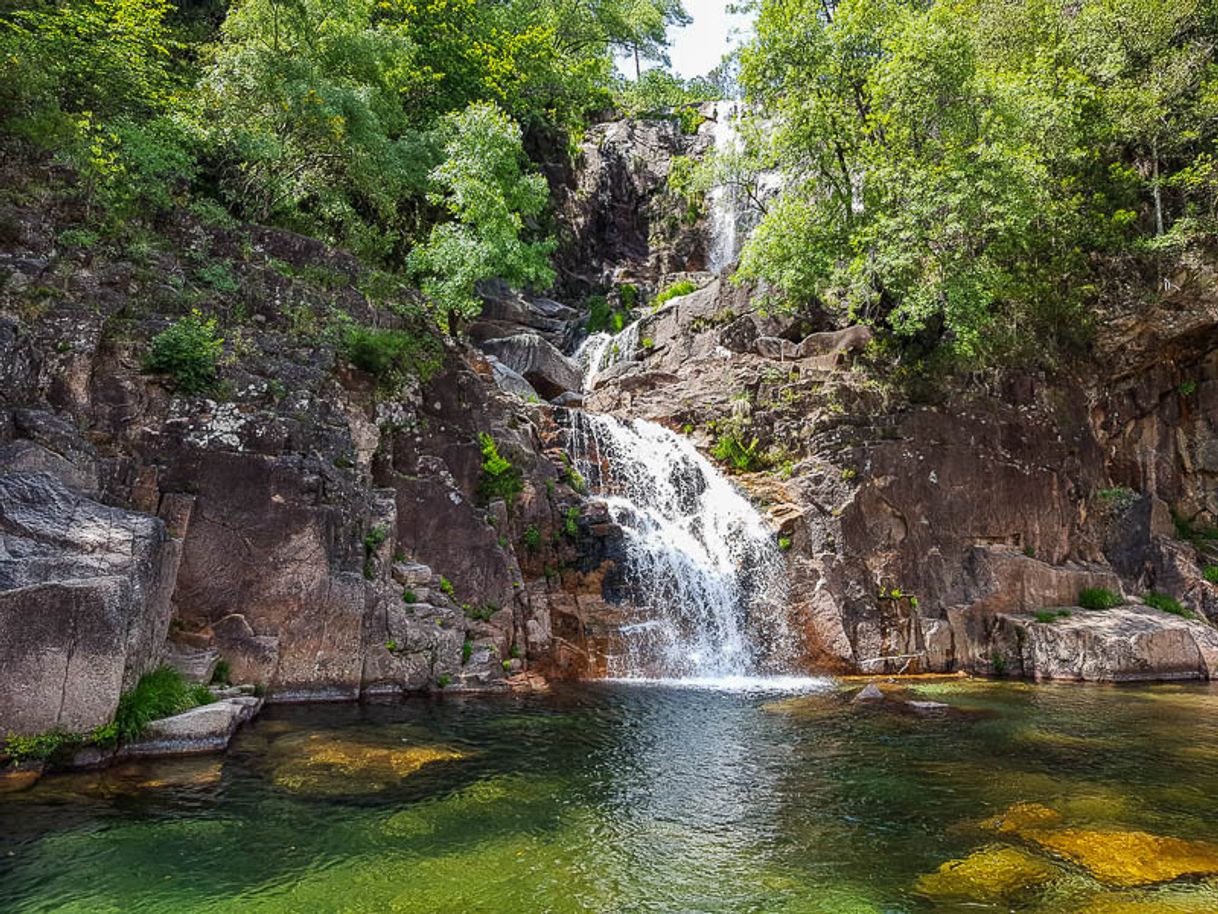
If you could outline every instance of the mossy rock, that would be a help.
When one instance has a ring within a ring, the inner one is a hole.
[[[934,873],[919,877],[914,888],[921,894],[937,900],[952,899],[992,902],[1005,900],[1053,880],[1060,872],[1049,862],[1016,847],[1004,845],[992,845],[983,848],[962,859],[947,861]]]

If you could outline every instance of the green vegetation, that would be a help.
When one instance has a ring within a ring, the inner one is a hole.
[[[472,655],[473,643],[469,638],[466,638],[462,645],[462,665],[467,665]]]
[[[1207,565],[1203,570],[1203,576],[1206,581],[1213,584],[1218,584],[1218,565]]]
[[[781,551],[789,551],[792,545],[792,541],[790,537],[786,536],[780,536],[778,539],[778,546]]]
[[[364,552],[363,574],[365,578],[370,580],[375,577],[375,556],[376,552],[388,537],[389,531],[387,527],[379,525],[372,528],[363,540]]]
[[[437,372],[443,360],[443,350],[434,335],[421,330],[414,332],[403,330],[378,329],[355,325],[347,327],[342,336],[340,346],[344,357],[356,368],[372,376],[381,389],[391,393],[399,390],[408,379],[416,377],[425,382]]]
[[[1123,502],[1135,497],[1136,493],[1127,487],[1121,486],[1107,488],[1103,488],[1097,491],[1097,497],[1106,501]]]
[[[685,279],[670,286],[658,293],[651,303],[653,309],[657,309],[666,302],[672,299],[690,294],[697,290],[697,286],[691,281]]]
[[[403,603],[412,604],[418,602],[416,593],[410,588],[403,589],[402,597]]]
[[[1084,609],[1093,610],[1101,610],[1113,608],[1122,605],[1123,601],[1119,596],[1106,588],[1098,587],[1088,587],[1081,591],[1078,600],[1078,605]]]
[[[564,522],[564,532],[567,537],[571,539],[578,538],[579,530],[580,509],[576,506],[572,506],[567,510]]]
[[[0,5],[0,114],[4,141],[49,154],[76,171],[88,226],[64,244],[158,228],[158,213],[182,205],[210,226],[229,230],[247,221],[280,226],[344,247],[388,275],[417,280],[431,318],[441,324],[476,311],[473,282],[494,276],[522,286],[550,283],[546,185],[524,149],[547,150],[579,134],[594,113],[608,109],[618,88],[613,56],[629,49],[638,59],[663,62],[668,26],[688,20],[678,0],[505,0],[493,4],[465,0],[356,0],[174,5],[166,0],[59,0],[44,3]],[[197,281],[216,292],[233,292],[238,287],[227,263],[215,263],[197,270]]]
[[[440,690],[447,688],[452,682],[452,676],[449,674],[441,674],[437,680],[437,685]]]
[[[487,499],[502,499],[511,505],[516,496],[524,489],[520,470],[500,454],[494,438],[486,433],[479,433],[479,442],[482,458],[482,475],[479,488],[480,493]]]
[[[443,594],[451,598],[455,593],[455,589],[452,583],[445,577],[441,574],[440,579],[440,589]]]
[[[137,739],[151,721],[183,712],[199,705],[211,703],[215,698],[206,686],[188,683],[176,669],[166,664],[140,677],[134,689],[121,695],[115,716],[116,734],[119,739],[125,742]]]
[[[486,622],[490,620],[493,615],[499,611],[500,607],[493,603],[488,603],[481,606],[475,607],[466,604],[462,607],[467,617],[474,620]]]
[[[142,363],[143,370],[150,373],[169,374],[174,380],[176,389],[183,394],[200,394],[212,390],[217,380],[218,363],[224,340],[216,336],[216,318],[206,318],[196,309],[154,337]]]
[[[1079,0],[956,0],[916,4],[867,0],[761,0],[754,39],[742,50],[740,79],[753,106],[753,122],[741,130],[748,147],[741,180],[754,188],[760,167],[778,167],[789,186],[772,202],[742,255],[741,277],[769,281],[787,306],[818,302],[882,329],[888,353],[957,364],[1050,362],[1085,342],[1088,329],[1118,260],[1159,278],[1212,235],[1218,216],[1218,90],[1218,17],[1210,0]]]
[[[563,468],[563,474],[565,482],[578,494],[583,495],[587,494],[588,489],[586,481],[582,475],[574,466],[566,454],[562,454]]]
[[[3,741],[2,754],[8,758],[11,765],[16,766],[27,762],[50,761],[67,756],[85,743],[85,737],[78,733],[57,729],[29,736],[10,735]]]
[[[523,537],[523,541],[526,547],[530,551],[535,551],[540,547],[541,539],[541,535],[539,529],[534,525],[529,525],[524,532]]]
[[[231,680],[231,665],[227,660],[221,659],[217,663],[213,671],[210,681],[212,685],[226,686],[230,684]]]
[[[1188,619],[1196,618],[1194,613],[1181,605],[1177,600],[1168,595],[1158,592],[1151,592],[1143,596],[1143,601],[1146,605],[1164,612]]]
[[[718,439],[712,448],[711,453],[714,458],[740,472],[754,472],[765,468],[766,464],[765,454],[758,451],[759,440],[754,436],[748,443],[740,434],[725,431]]]
[[[1039,610],[1034,613],[1035,620],[1040,623],[1051,623],[1063,618],[1071,616],[1070,610],[1066,609],[1060,609],[1056,610]]]
[[[991,666],[994,674],[1001,677],[1005,675],[1007,668],[1007,661],[1002,655],[995,651],[991,655]]]

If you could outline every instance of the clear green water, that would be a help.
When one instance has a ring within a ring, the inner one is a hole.
[[[1035,887],[1007,889],[997,895],[926,898],[914,889],[918,877],[985,847],[1029,846],[977,824],[1017,802],[1038,802],[1059,811],[1070,827],[1123,829],[1218,842],[1218,689],[1183,686],[1111,688],[931,680],[911,687],[912,697],[947,702],[962,713],[925,718],[850,705],[837,692],[800,698],[605,684],[563,688],[543,697],[417,699],[395,706],[276,707],[242,733],[227,756],[139,765],[106,774],[49,777],[28,792],[0,797],[0,910],[8,912],[539,912],[758,912],[762,914],[965,911],[1094,912],[1218,912],[1218,881],[1194,877],[1155,887],[1115,891],[1075,864],[1039,852],[1053,874]]]

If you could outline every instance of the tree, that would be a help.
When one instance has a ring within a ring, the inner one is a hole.
[[[476,103],[446,118],[445,160],[429,175],[434,188],[430,198],[454,219],[434,227],[427,242],[410,253],[409,266],[441,319],[475,316],[481,306],[474,296],[477,281],[498,277],[517,287],[525,285],[548,286],[555,278],[547,260],[554,246],[550,240],[526,240],[526,219],[539,213],[547,201],[547,186],[542,175],[523,171],[524,156],[519,126],[494,104]]]
[[[888,0],[763,0],[755,38],[742,54],[742,78],[760,128],[748,133],[753,161],[778,163],[785,187],[744,249],[741,274],[769,282],[789,304],[820,303],[887,330],[894,338],[938,347],[970,363],[1016,359],[1042,360],[1078,341],[1101,284],[1105,258],[1137,256],[1158,236],[1199,238],[1195,214],[1214,213],[1202,203],[1213,187],[1207,156],[1218,134],[1213,108],[1215,17],[1213,0],[1005,0],[945,0],[927,5]]]

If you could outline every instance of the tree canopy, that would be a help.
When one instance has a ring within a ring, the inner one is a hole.
[[[663,59],[668,26],[688,20],[679,0],[242,0],[226,4],[219,0],[0,0],[0,139],[35,144],[76,167],[99,218],[118,230],[132,220],[192,200],[223,207],[242,219],[284,226],[346,247],[376,266],[415,273],[442,323],[449,312],[470,313],[474,282],[496,276],[518,284],[544,285],[553,279],[547,261],[551,245],[537,232],[537,217],[547,201],[545,183],[528,169],[524,149],[566,148],[563,134],[578,133],[590,116],[611,106],[618,86],[612,54],[630,49],[647,59]]]
[[[917,340],[968,360],[1041,358],[1080,340],[1111,259],[1175,256],[1214,230],[1214,145],[1218,135],[1218,84],[1215,67],[1216,7],[1212,0],[836,0],[761,0],[755,39],[743,50],[741,78],[754,113],[750,159],[781,172],[784,186],[742,254],[742,275],[767,281],[789,305],[821,303],[889,330],[896,339]]]

